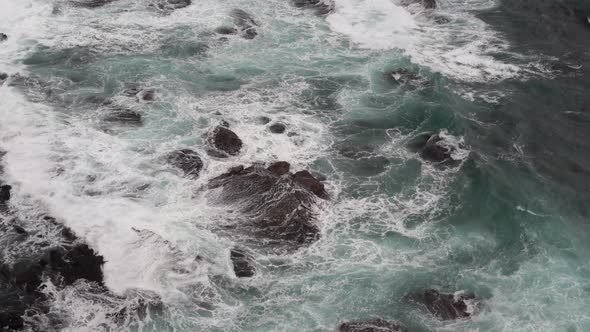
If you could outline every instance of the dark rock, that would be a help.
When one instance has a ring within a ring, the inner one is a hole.
[[[40,286],[41,282],[41,277],[44,270],[44,266],[41,262],[37,260],[27,259],[21,259],[14,264],[11,271],[10,276],[10,282],[20,288],[26,291],[33,292]]]
[[[127,86],[125,90],[123,90],[122,94],[129,97],[133,97],[135,96],[140,92],[143,90],[136,84],[128,84],[125,86]]]
[[[4,204],[11,199],[11,191],[12,187],[9,185],[0,185],[0,204]]]
[[[136,112],[129,109],[117,108],[111,108],[109,114],[103,118],[104,121],[111,122],[118,122],[127,124],[132,125],[142,125],[142,118],[140,114]]]
[[[184,8],[190,5],[191,5],[191,0],[159,0],[154,4],[150,5],[162,10],[166,11],[169,10],[174,10]]]
[[[230,16],[234,19],[234,24],[239,27],[241,32],[241,36],[246,39],[251,39],[255,38],[258,34],[257,30],[256,30],[255,26],[259,26],[258,22],[248,13],[243,10],[239,9],[235,9],[230,12]]]
[[[406,143],[406,147],[411,151],[414,152],[418,152],[422,150],[426,145],[428,141],[434,134],[431,132],[425,132],[419,134],[412,138]]]
[[[251,261],[251,257],[243,251],[235,248],[230,251],[230,256],[236,276],[240,278],[246,277],[250,277],[254,276],[255,272],[255,268],[253,266]]]
[[[293,180],[298,183],[303,187],[312,192],[317,196],[324,199],[328,199],[328,195],[325,190],[324,185],[319,181],[311,174],[307,170],[296,172],[293,176]]]
[[[421,158],[427,161],[449,165],[456,165],[460,160],[455,160],[451,157],[458,149],[463,147],[461,142],[458,144],[449,142],[440,134],[434,134],[427,132],[418,135],[409,141],[406,146],[410,151],[419,153]]]
[[[418,3],[422,5],[424,7],[428,9],[432,9],[436,8],[436,0],[402,0],[401,4],[405,6],[412,5],[410,4]]]
[[[274,175],[281,176],[290,172],[290,164],[286,162],[282,161],[280,161],[275,163],[268,167],[268,170],[272,172]]]
[[[403,68],[398,68],[400,69],[393,70],[386,73],[385,76],[386,80],[391,83],[400,85],[401,84],[405,84],[424,80],[420,76],[413,72],[407,69]]]
[[[13,225],[13,228],[16,233],[21,234],[27,234],[26,230],[22,227],[17,225]]]
[[[265,125],[269,123],[270,123],[271,119],[265,116],[262,116],[257,119],[257,121],[261,124]]]
[[[136,94],[137,101],[140,102],[150,102],[154,101],[155,97],[155,90],[151,89],[145,89]]]
[[[210,134],[208,140],[210,145],[211,145],[218,150],[232,156],[239,154],[243,144],[240,138],[232,131],[224,127],[218,126]]]
[[[329,1],[317,0],[292,0],[295,7],[315,10],[316,14],[322,16],[330,14],[333,11],[334,7],[333,3]]]
[[[219,189],[215,197],[220,203],[229,204],[239,207],[240,211],[246,218],[242,224],[235,227],[244,227],[262,240],[279,245],[296,246],[304,245],[316,241],[319,237],[319,228],[315,225],[316,217],[312,209],[317,203],[315,196],[328,197],[323,188],[306,172],[300,172],[296,175],[287,173],[280,176],[272,172],[274,171],[280,174],[284,171],[285,164],[275,164],[271,171],[259,165],[255,165],[247,168],[241,166],[232,168],[228,172],[213,179],[209,182],[209,189]]]
[[[472,314],[470,313],[468,303],[475,301],[475,295],[471,293],[465,293],[447,294],[441,293],[437,290],[433,289],[429,289],[422,293],[412,295],[410,299],[417,303],[424,305],[428,311],[437,317],[443,320],[450,320],[460,318],[468,317]]]
[[[6,34],[2,33],[0,33],[0,42],[4,41],[8,39],[8,36]]]
[[[88,8],[93,8],[103,6],[110,3],[114,1],[115,0],[69,0],[69,4],[73,5],[72,6]]]
[[[348,322],[342,323],[339,327],[339,332],[405,332],[407,331],[404,327],[397,323],[390,322],[379,319],[374,319],[376,320],[364,321]]]
[[[103,276],[102,267],[104,263],[103,257],[98,255],[86,244],[79,244],[67,250],[63,250],[63,248],[54,248],[49,250],[42,262],[48,264],[52,270],[59,273],[63,279],[63,281],[66,285],[70,285],[79,279],[84,279],[102,284],[103,280]]]
[[[165,157],[167,162],[172,165],[178,168],[184,172],[185,176],[192,178],[197,178],[199,174],[203,167],[203,162],[198,153],[192,150],[188,149],[183,149],[175,151],[168,153]]]
[[[270,126],[269,125],[269,130],[273,133],[280,134],[284,133],[286,131],[286,127],[284,124],[280,123],[275,123]]]
[[[216,33],[224,35],[233,35],[238,33],[238,29],[237,29],[233,27],[221,26],[223,27],[219,27],[214,30]]]
[[[0,81],[5,81],[8,77],[8,74],[0,72]],[[0,83],[1,85],[1,82]]]

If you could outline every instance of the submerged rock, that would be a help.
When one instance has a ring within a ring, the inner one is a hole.
[[[406,332],[407,330],[402,326],[400,324],[379,319],[374,319],[376,320],[364,321],[346,322],[341,324],[339,327],[339,332]]]
[[[217,126],[209,135],[208,140],[209,144],[220,152],[224,153],[216,155],[221,157],[225,154],[232,156],[238,155],[241,149],[243,144],[241,139],[231,130],[221,126]]]
[[[407,6],[416,3],[421,4],[424,8],[428,9],[432,9],[436,8],[437,4],[436,5],[436,0],[402,0],[401,4],[405,6]]]
[[[233,27],[222,26],[217,28],[214,31],[219,34],[226,35],[231,35],[236,34],[239,32],[238,29],[237,29]]]
[[[6,34],[2,33],[0,33],[0,42],[6,41],[8,38],[8,36]]]
[[[438,163],[452,164],[461,160],[465,156],[461,156],[459,152],[464,149],[463,142],[452,142],[449,135],[444,130],[437,134],[427,132],[419,134],[408,142],[406,146],[410,151],[419,153],[421,158],[427,161]],[[460,156],[456,156],[457,153]]]
[[[135,95],[138,102],[142,102],[147,103],[154,101],[155,97],[155,90],[153,89],[144,89]]]
[[[410,84],[415,87],[422,86],[426,85],[427,83],[425,79],[414,72],[408,69],[403,68],[400,68],[387,72],[384,75],[385,79],[390,83],[398,85],[403,85]]]
[[[103,120],[109,122],[118,122],[127,124],[132,125],[142,125],[142,118],[140,114],[136,112],[129,109],[119,108],[109,108],[109,114],[104,117]]]
[[[334,8],[332,1],[328,0],[292,0],[295,7],[315,10],[316,14],[321,16],[330,14]]]
[[[103,6],[112,2],[116,0],[69,0],[68,3],[73,6],[80,7],[89,8],[93,8]]]
[[[191,0],[159,0],[154,3],[150,4],[150,6],[153,6],[161,10],[174,10],[184,8],[192,4]]]
[[[288,162],[277,162],[266,168],[260,165],[256,165],[245,168],[241,166],[232,168],[227,172],[211,180],[208,185],[209,189],[219,189],[215,197],[220,203],[233,205],[239,208],[246,219],[241,226],[250,230],[256,237],[271,243],[300,246],[316,241],[319,237],[319,229],[316,224],[316,216],[312,209],[318,204],[317,197],[327,199],[328,195],[322,183],[318,181],[305,170],[294,174],[290,173]]]
[[[242,250],[234,248],[230,252],[230,258],[233,264],[234,272],[238,278],[251,277],[255,275],[255,269],[251,261],[251,257],[247,253]]]
[[[201,158],[198,153],[192,150],[188,149],[183,149],[175,151],[168,153],[165,157],[166,161],[171,165],[176,167],[183,171],[185,176],[192,178],[197,178],[199,174],[203,167],[203,162]]]
[[[253,18],[253,16],[243,10],[239,9],[235,9],[230,12],[230,16],[234,19],[234,24],[239,28],[241,36],[246,39],[252,39],[256,37],[258,33],[255,27],[259,25],[257,21]]]
[[[273,133],[280,134],[284,133],[286,131],[286,127],[284,124],[280,123],[277,122],[269,126],[269,130]]]
[[[3,85],[4,81],[6,81],[8,77],[8,74],[0,72],[0,86]]]
[[[475,295],[471,293],[458,292],[454,294],[447,294],[441,293],[437,290],[433,289],[429,289],[421,293],[411,295],[410,299],[415,302],[424,305],[428,311],[437,317],[443,320],[449,320],[468,317],[473,313],[474,307],[476,304]]]
[[[0,204],[4,204],[8,201],[9,201],[11,197],[11,193],[10,192],[12,188],[10,185],[0,185]]]

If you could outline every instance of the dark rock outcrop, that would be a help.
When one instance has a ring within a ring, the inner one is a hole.
[[[209,134],[208,141],[210,145],[223,154],[217,155],[221,157],[224,154],[232,156],[238,155],[241,149],[243,144],[240,138],[231,130],[221,126],[218,126]]]
[[[233,264],[234,272],[238,278],[251,277],[255,275],[255,269],[252,263],[252,259],[245,251],[235,248],[230,251],[230,258]]]
[[[346,322],[341,324],[339,327],[339,332],[406,332],[407,330],[400,324],[379,319],[374,319],[376,320],[364,321]]]
[[[2,33],[0,33],[0,42],[2,42],[8,39],[8,36],[6,34]]]
[[[468,317],[472,314],[470,307],[470,304],[475,305],[475,295],[471,293],[466,293],[458,292],[454,294],[449,294],[441,293],[437,290],[433,289],[429,289],[421,293],[411,295],[409,299],[424,306],[425,306],[427,310],[435,316],[443,320],[449,320]]]
[[[166,154],[165,157],[166,161],[171,165],[178,168],[184,172],[184,175],[190,178],[197,178],[199,174],[203,167],[203,162],[201,158],[198,153],[192,150],[188,149],[183,149],[175,151]]]
[[[259,26],[258,22],[253,18],[253,16],[243,10],[239,9],[235,9],[230,12],[230,16],[234,19],[234,24],[239,28],[241,36],[246,39],[252,39],[256,37],[258,33],[255,27]]]
[[[10,192],[12,188],[10,185],[0,185],[0,204],[4,204],[8,201],[10,200],[11,194]]]
[[[436,163],[451,164],[455,164],[460,160],[454,160],[453,155],[458,149],[463,148],[462,143],[455,144],[447,141],[442,134],[434,134],[430,132],[425,132],[420,134],[419,134],[410,140],[406,145],[409,150],[413,152],[419,153],[420,157],[425,160]]]
[[[208,185],[209,189],[218,189],[213,196],[219,203],[228,204],[238,207],[245,220],[235,227],[244,228],[265,243],[298,247],[313,242],[319,238],[319,229],[316,224],[316,216],[312,209],[318,204],[317,198],[329,198],[322,184],[307,172],[303,171],[293,174],[288,171],[288,164],[284,162],[278,162],[265,169],[262,165],[256,165],[246,168],[240,166],[232,168],[227,172],[211,180]]]
[[[8,77],[8,74],[0,72],[0,86],[3,85],[4,81],[6,81]]]
[[[280,134],[284,133],[286,131],[286,127],[284,124],[280,123],[277,122],[269,126],[269,131],[270,129],[271,133]]]
[[[333,2],[329,0],[292,0],[295,7],[314,10],[318,16],[322,16],[330,14],[334,8]]]

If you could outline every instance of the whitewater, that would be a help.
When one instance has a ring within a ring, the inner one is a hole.
[[[590,329],[586,210],[571,207],[582,189],[574,183],[588,183],[583,163],[574,180],[558,177],[531,144],[539,139],[523,129],[526,117],[498,111],[504,105],[548,104],[536,95],[552,94],[555,90],[527,87],[560,79],[555,64],[564,60],[548,52],[526,52],[506,33],[479,14],[503,9],[500,0],[440,0],[434,9],[419,1],[367,0],[304,1],[204,0],[179,8],[157,6],[165,1],[118,0],[94,7],[76,5],[76,1],[4,0],[0,2],[0,31],[9,37],[0,44],[0,72],[8,76],[0,87],[0,117],[1,183],[11,185],[11,195],[0,217],[1,262],[11,272],[22,257],[33,257],[48,248],[65,247],[63,226],[102,258],[102,284],[81,278],[70,284],[61,284],[47,272],[36,291],[45,309],[22,315],[24,331],[375,331],[344,326],[346,322],[389,322],[409,331],[585,331]],[[289,162],[291,173],[279,174],[275,191],[292,185],[312,198],[300,199],[313,215],[314,239],[292,247],[243,227],[244,220],[267,213],[250,207],[248,197],[231,202],[224,194],[232,184],[211,185],[232,167],[256,165],[262,174],[277,161]],[[450,296],[459,316],[448,317],[414,296],[432,289]],[[191,149],[203,162],[194,178],[170,163],[170,152]],[[231,129],[242,142],[238,153],[219,152],[211,137],[219,127]],[[236,247],[245,252],[254,275],[240,278],[234,262]],[[312,190],[293,176],[305,169],[314,177]],[[579,85],[577,69],[568,69],[567,78]],[[15,281],[0,279],[0,286],[10,290]],[[18,238],[12,231],[17,224],[25,232]],[[0,301],[0,314],[12,306]],[[581,52],[577,61],[585,62],[589,54]],[[137,93],[153,92],[153,101]],[[55,225],[39,221],[54,217]],[[438,155],[427,154],[434,144]]]

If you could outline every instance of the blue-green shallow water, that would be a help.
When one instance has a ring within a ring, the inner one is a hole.
[[[54,294],[53,311],[64,323],[32,328],[77,331],[129,330],[160,331],[333,331],[343,321],[379,318],[400,322],[411,331],[585,331],[589,329],[588,201],[587,80],[589,27],[583,24],[584,4],[543,2],[533,9],[517,2],[441,1],[435,12],[424,12],[418,7],[405,8],[388,1],[336,2],[335,13],[324,18],[281,1],[206,1],[169,13],[160,13],[140,2],[122,0],[91,10],[35,1],[3,4],[5,22],[0,27],[10,34],[0,70],[36,79],[28,83],[2,87],[2,145],[6,176],[15,183],[15,205],[31,198],[79,234],[105,258],[105,285],[118,294],[127,294],[131,288],[160,295],[166,309],[149,320],[120,325],[108,318],[114,304],[88,296],[83,283]],[[298,168],[309,168],[326,175],[331,200],[321,207],[321,239],[309,247],[283,256],[252,246],[258,270],[254,279],[236,279],[229,263],[229,248],[243,242],[239,234],[227,234],[218,227],[232,217],[231,210],[210,205],[202,188],[207,180],[238,164],[286,160]],[[481,302],[476,313],[467,319],[443,322],[405,299],[407,294],[434,287],[450,293],[461,290],[475,293]],[[456,167],[438,167],[405,148],[411,138],[424,131],[443,132],[463,152]],[[238,157],[220,160],[206,156],[204,134],[222,120],[228,121],[247,147]],[[163,153],[182,147],[191,147],[203,155],[206,166],[198,181],[183,179],[157,160]],[[246,9],[259,20],[258,36],[251,41],[232,35],[225,42],[212,32],[215,27],[232,22],[227,13],[234,8]],[[103,98],[137,110],[145,120],[143,126],[105,125]],[[383,73],[401,67],[416,71],[428,84],[399,86],[384,79]],[[128,82],[154,88],[158,97],[153,104],[140,104],[120,94]],[[259,122],[260,115],[286,123],[291,136],[272,134]],[[139,240],[131,227],[153,231],[162,239]],[[433,14],[451,18],[449,23],[436,23]],[[565,16],[555,8],[577,8]],[[192,261],[197,254],[205,258],[200,263]]]

